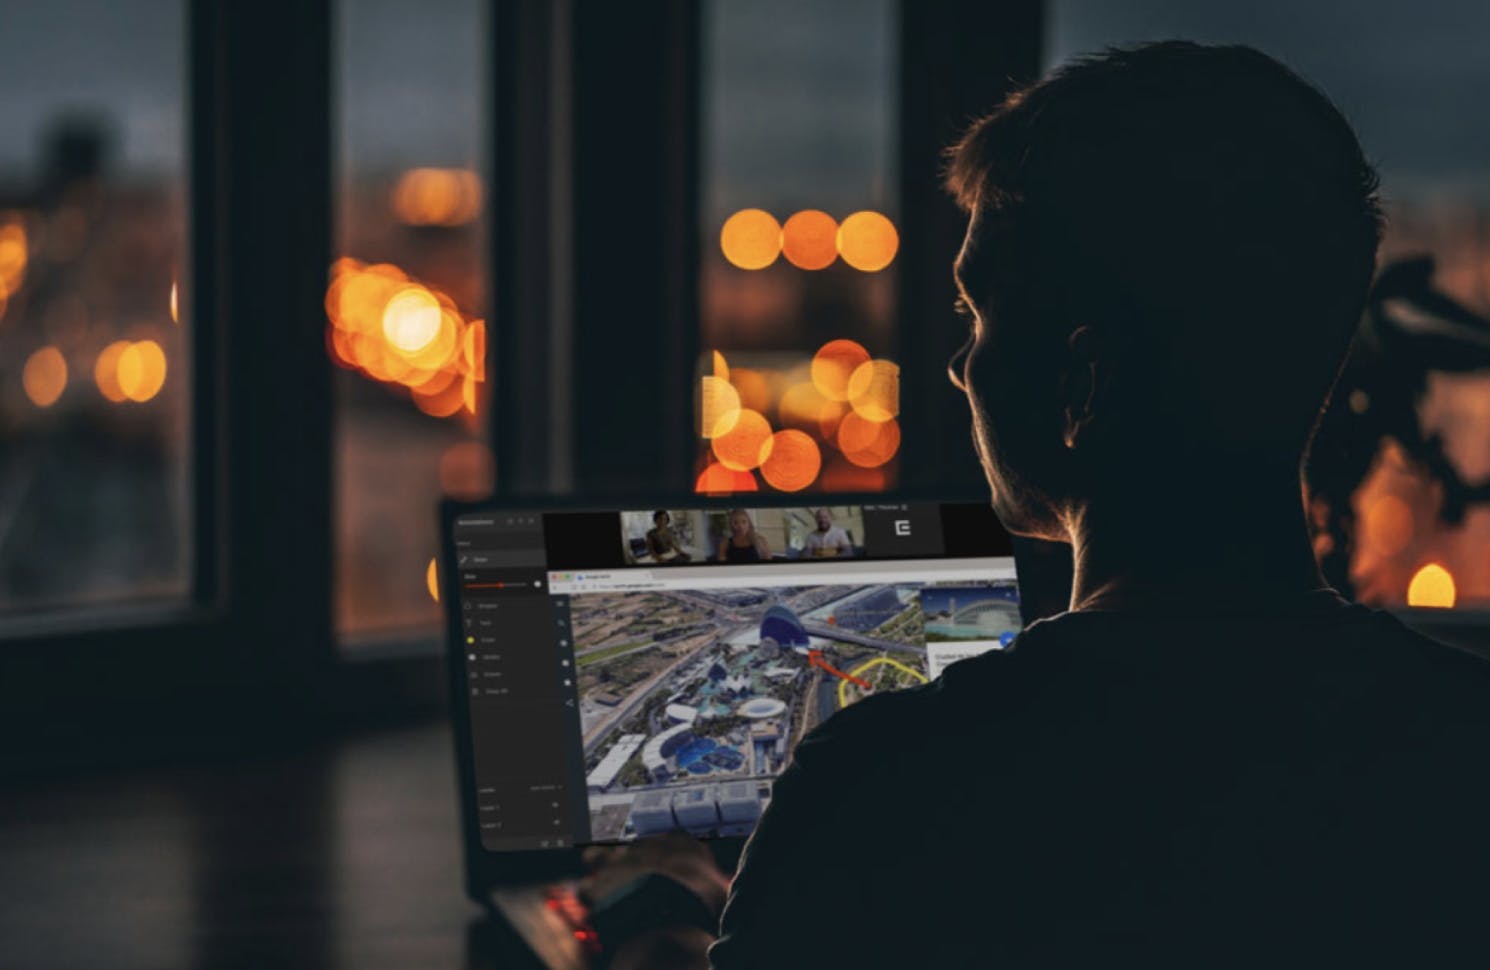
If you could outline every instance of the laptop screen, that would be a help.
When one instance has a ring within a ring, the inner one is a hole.
[[[771,787],[800,738],[838,711],[872,694],[925,685],[956,660],[1006,646],[1021,626],[1010,540],[986,506],[929,503],[816,507],[639,509],[603,512],[475,511],[456,517],[446,549],[452,570],[452,654],[458,729],[469,732],[464,775],[482,848],[500,852],[622,841],[678,829],[706,838],[748,834],[771,798]]]

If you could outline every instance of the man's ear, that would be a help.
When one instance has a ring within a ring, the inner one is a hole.
[[[1096,329],[1083,325],[1075,329],[1068,338],[1066,361],[1062,382],[1063,420],[1063,439],[1067,449],[1074,449],[1089,438],[1093,424],[1100,418],[1107,419],[1111,408],[1110,391],[1113,365],[1104,342]]]

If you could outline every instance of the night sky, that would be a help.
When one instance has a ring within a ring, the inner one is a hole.
[[[1348,3],[1209,0],[1052,0],[1046,42],[1047,62],[1107,44],[1168,37],[1251,43],[1274,54],[1322,86],[1356,123],[1391,192],[1409,193],[1435,187],[1490,193],[1490,3],[1480,0],[1358,0]],[[887,0],[717,0],[706,5],[705,103],[713,113],[703,136],[711,206],[726,207],[769,193],[782,204],[810,203],[832,210],[884,202],[894,183],[894,4]],[[40,133],[60,110],[112,117],[118,158],[128,170],[173,173],[180,164],[183,4],[161,0],[49,0],[43,4],[7,0],[0,22],[0,179],[26,178],[38,163]],[[484,99],[479,0],[451,0],[417,5],[389,0],[348,0],[338,6],[342,156],[365,168],[391,170],[414,164],[470,164],[481,149],[480,132],[472,129]]]
[[[1490,42],[1490,4],[1480,0],[1362,0],[1327,2],[1288,0],[1248,0],[1244,3],[1188,0],[1052,0],[1046,40],[1046,63],[1107,45],[1173,37],[1210,42],[1247,43],[1273,55],[1324,89],[1355,124],[1370,157],[1381,167],[1387,192],[1407,193],[1442,187],[1490,197]]]

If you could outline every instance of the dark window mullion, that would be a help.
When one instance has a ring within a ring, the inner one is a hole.
[[[227,713],[244,703],[273,703],[263,690],[320,689],[332,655],[330,631],[329,368],[322,340],[321,302],[329,256],[329,36],[326,0],[276,0],[247,6],[193,0],[190,9],[189,83],[193,398],[193,602],[27,618],[0,629],[0,712],[18,728],[6,731],[0,762],[27,758],[24,748],[48,749],[35,732],[44,722],[77,742],[102,726],[122,737],[141,722],[169,723],[175,712],[194,709]]]

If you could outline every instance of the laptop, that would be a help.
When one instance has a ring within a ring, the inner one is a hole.
[[[771,800],[772,785],[803,736],[841,710],[874,694],[925,685],[958,660],[1006,647],[1022,626],[1011,540],[985,503],[867,501],[812,506],[763,498],[744,506],[700,499],[602,509],[447,503],[443,509],[442,597],[448,620],[448,662],[469,894],[485,904],[509,887],[564,879],[579,872],[577,847],[628,841],[675,830],[715,841],[747,837]]]

